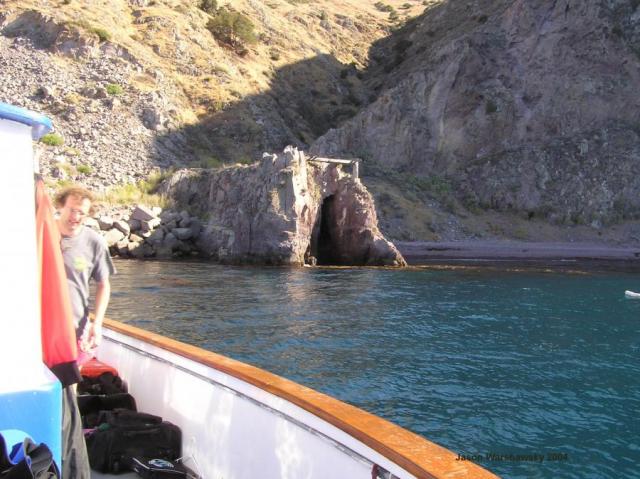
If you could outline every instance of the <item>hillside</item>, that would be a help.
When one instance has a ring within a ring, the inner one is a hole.
[[[394,34],[375,43],[370,56],[383,59],[369,71],[379,93],[376,100],[344,124],[322,136],[314,145],[311,152],[329,155],[363,157],[374,190],[388,229],[408,239],[448,230],[454,237],[501,236],[523,239],[596,239],[640,241],[640,178],[634,174],[640,164],[640,137],[637,88],[640,83],[640,3],[633,1],[497,0],[489,2],[441,2]]]
[[[42,169],[53,189],[74,180],[99,190],[118,184],[138,182],[154,171],[186,166],[211,167],[256,161],[264,151],[277,152],[289,143],[325,155],[362,158],[364,182],[375,196],[382,229],[391,238],[409,240],[508,238],[535,240],[603,240],[611,242],[640,242],[640,181],[634,174],[640,160],[639,101],[635,93],[640,77],[640,8],[635,0],[599,0],[592,2],[525,0],[460,1],[266,0],[218,1],[216,10],[202,11],[200,2],[180,0],[48,1],[0,0],[0,100],[47,113],[53,119],[60,137],[40,149]],[[243,39],[215,37],[207,26],[222,14],[243,15],[252,26]]]
[[[288,0],[219,2],[219,11],[243,13],[254,26],[255,43],[247,43],[242,49],[232,48],[213,37],[206,24],[214,17],[198,8],[199,2],[173,1],[120,0],[100,2],[76,0],[44,1],[3,0],[0,15],[0,100],[43,111],[52,116],[65,147],[45,152],[43,158],[56,176],[66,177],[81,165],[81,180],[95,187],[139,179],[155,167],[186,166],[219,166],[224,163],[255,161],[265,151],[280,151],[288,144],[308,145],[315,137],[354,114],[369,98],[369,92],[357,73],[367,65],[370,43],[387,35],[394,22],[370,3],[354,0],[335,2],[309,2]],[[402,10],[407,15],[421,12],[423,7],[415,1],[415,8]]]

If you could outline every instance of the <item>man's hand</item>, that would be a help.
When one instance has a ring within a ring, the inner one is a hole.
[[[91,322],[89,326],[87,337],[87,341],[86,341],[88,349],[96,348],[100,345],[102,338],[102,325],[94,322]]]

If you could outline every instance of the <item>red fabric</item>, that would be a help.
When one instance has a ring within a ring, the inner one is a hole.
[[[40,262],[41,320],[43,361],[50,368],[67,363],[75,363],[78,356],[76,337],[66,276],[60,244],[61,236],[56,222],[53,215],[54,210],[42,181],[37,181],[36,186],[36,226],[38,257]]]

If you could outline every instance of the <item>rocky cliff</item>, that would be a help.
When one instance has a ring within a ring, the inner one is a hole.
[[[222,262],[299,265],[308,264],[341,265],[383,265],[402,266],[406,264],[398,251],[379,231],[373,199],[356,176],[343,170],[343,166],[316,158],[308,160],[301,151],[288,146],[282,155],[265,154],[262,161],[251,165],[231,167],[219,170],[190,169],[178,171],[162,185],[163,193],[169,196],[178,208],[184,208],[207,220],[198,238],[198,249],[211,257]]]
[[[41,148],[42,169],[52,189],[76,181],[97,190],[140,181],[154,171],[193,166],[210,168],[255,161],[265,151],[279,151],[290,143],[320,156],[362,159],[363,182],[376,198],[381,229],[389,238],[407,240],[442,240],[508,238],[532,240],[604,240],[612,242],[640,242],[640,184],[637,176],[640,135],[636,87],[640,79],[640,8],[637,0],[515,0],[467,1],[447,0],[370,2],[361,0],[303,2],[291,0],[217,2],[220,10],[242,13],[254,24],[257,41],[238,53],[213,36],[207,27],[213,17],[191,0],[114,0],[110,2],[6,0],[0,2],[0,100],[44,112],[52,117],[60,139]]]
[[[363,158],[366,167],[411,174],[448,185],[451,191],[448,209],[459,217],[489,210],[514,213],[525,220],[541,219],[556,225],[590,225],[593,229],[640,217],[640,177],[634,173],[640,167],[640,99],[636,93],[640,80],[640,10],[638,1],[595,0],[586,2],[570,0],[499,0],[488,2],[441,2],[393,36],[376,44],[371,55],[386,59],[369,73],[388,72],[382,77],[374,74],[380,94],[374,102],[340,127],[329,131],[314,143],[311,153]],[[429,195],[423,205],[439,198]]]

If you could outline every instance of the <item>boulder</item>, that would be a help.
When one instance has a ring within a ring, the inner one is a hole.
[[[168,249],[172,251],[178,244],[178,239],[171,233],[169,233],[165,235],[165,236],[162,243],[162,247]]]
[[[143,244],[139,242],[131,242],[129,243],[128,244],[128,254],[133,257],[137,258],[141,258],[144,256],[143,251],[141,245]]]
[[[185,228],[176,228],[172,230],[173,235],[178,239],[183,241],[192,238],[193,234],[191,228]]]
[[[158,218],[153,218],[147,221],[141,221],[141,228],[140,230],[144,233],[153,231],[155,228],[161,224],[161,220]]]
[[[161,228],[157,228],[159,229],[154,230],[150,236],[147,239],[151,244],[156,245],[160,245],[163,241],[165,234],[164,230]]]
[[[117,242],[115,246],[118,254],[121,256],[126,257],[129,253],[129,249],[128,245],[130,244],[128,240],[127,239],[123,239],[123,240]]]
[[[142,205],[138,205],[134,210],[131,215],[131,219],[135,220],[144,221],[148,221],[152,220],[156,218],[156,216],[151,209],[146,207]]]
[[[141,221],[136,219],[129,219],[128,223],[130,228],[130,231],[134,231],[132,232],[139,231],[141,228]]]
[[[127,237],[130,233],[130,227],[128,223],[126,221],[122,220],[118,220],[113,223],[113,226],[122,232]]]
[[[114,221],[112,217],[107,215],[103,215],[98,218],[98,222],[101,230],[103,230],[107,231],[111,229],[113,227]]]
[[[125,234],[121,231],[115,228],[113,228],[106,232],[104,236],[108,246],[111,247],[116,245],[117,243],[125,238]]]
[[[196,239],[199,235],[202,229],[202,225],[201,221],[197,218],[192,218],[189,227],[190,230],[191,228],[191,237]]]

